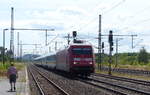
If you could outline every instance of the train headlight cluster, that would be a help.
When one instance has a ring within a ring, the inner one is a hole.
[[[73,62],[73,64],[81,64],[78,62]]]
[[[73,62],[73,64],[81,64],[78,62]]]
[[[89,64],[93,64],[91,61]]]
[[[73,64],[77,64],[77,62],[73,62]]]

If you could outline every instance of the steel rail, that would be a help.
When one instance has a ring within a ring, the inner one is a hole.
[[[111,88],[100,85],[95,84],[85,80],[77,79],[80,81],[93,86],[97,87],[101,89],[107,90],[114,93],[118,95],[127,95],[127,94],[117,90],[111,89]]]
[[[112,79],[117,80],[128,82],[139,84],[143,85],[150,86],[150,81],[146,81],[142,80],[134,79],[123,77],[115,76],[111,76],[103,74],[99,74],[96,73],[92,75],[98,77],[103,77]]]
[[[56,88],[60,91],[62,91],[60,92],[64,95],[71,95],[65,91],[55,83],[45,76],[39,71],[41,70],[36,70],[39,69],[35,66],[34,70],[35,70],[43,77],[49,82]],[[36,67],[37,69],[35,69]]]
[[[30,73],[33,78],[33,79],[35,82],[38,88],[41,95],[46,95],[41,87],[36,79],[34,75],[29,68],[28,66],[28,72]]]
[[[143,75],[150,76],[150,71],[142,70],[138,70],[130,69],[126,69],[116,68],[111,71],[113,72],[124,73],[138,75]],[[108,71],[108,67],[102,67],[102,70],[107,71]]]
[[[99,83],[103,83],[108,85],[113,86],[124,89],[131,91],[132,91],[143,94],[148,95],[150,95],[150,92],[145,91],[132,88],[119,85],[111,83],[104,81],[99,80],[91,78],[88,78],[91,80]]]

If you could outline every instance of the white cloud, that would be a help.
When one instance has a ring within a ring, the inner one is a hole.
[[[25,0],[14,0],[16,1],[10,0],[6,0],[4,1],[0,1],[1,4],[3,5],[1,11],[0,9],[0,14],[4,17],[0,19],[0,21],[1,27],[0,25],[1,30],[5,27],[10,27],[10,18],[8,12],[9,14],[10,8],[8,7],[14,6],[15,12],[15,17],[14,26],[17,28],[56,28],[55,34],[59,34],[64,35],[68,33],[70,33],[75,30],[79,32],[77,33],[88,39],[88,37],[83,35],[90,35],[92,40],[93,41],[90,42],[97,46],[97,41],[96,39],[92,39],[92,37],[96,37],[98,36],[99,14],[102,14],[102,33],[107,34],[108,34],[109,30],[113,30],[115,34],[137,34],[140,39],[142,38],[145,40],[139,45],[146,45],[148,48],[149,46],[148,42],[150,41],[148,37],[138,35],[141,34],[148,34],[150,29],[149,27],[150,21],[150,20],[148,20],[150,16],[149,9],[150,11],[150,1],[146,0],[64,0],[62,1],[58,0],[52,1],[54,2],[47,0],[30,0],[30,2]],[[42,38],[43,33],[39,33],[32,34],[30,31],[30,35],[26,41],[26,36],[23,39],[27,42],[31,42],[28,40],[32,40],[32,35],[36,40],[37,38],[37,41],[33,41],[38,43],[38,39],[42,40],[43,44],[44,38]],[[123,52],[130,50],[131,50],[131,46],[128,44],[131,44],[131,40],[130,38],[126,38],[126,42],[123,43],[123,45],[120,50]],[[102,42],[103,40],[106,44],[107,42],[107,37],[103,37]],[[0,37],[2,37],[2,33],[1,32]],[[24,35],[27,35],[27,33],[24,33]],[[134,49],[138,50],[138,47]],[[6,17],[3,15],[7,15]],[[135,39],[136,43],[137,39]],[[122,49],[125,48],[127,49]]]

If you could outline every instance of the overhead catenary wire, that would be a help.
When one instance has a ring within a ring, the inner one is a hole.
[[[60,35],[56,35],[47,45],[51,44],[55,39],[58,39],[56,38]]]
[[[132,15],[126,18],[130,19],[132,18],[132,19],[144,12],[148,9],[150,8],[150,6],[146,7],[145,7],[138,11],[137,11]],[[138,14],[138,15],[137,16],[137,14]]]
[[[102,14],[105,15],[107,13],[108,13],[120,5],[127,0],[123,0],[117,3],[117,4],[113,6],[108,10],[103,12]],[[150,8],[150,6],[149,6],[147,7],[146,7],[142,9],[141,10],[134,13],[134,14],[138,14],[143,12],[147,9]],[[144,22],[150,21],[150,18],[147,19],[143,20],[142,20],[138,22],[140,24]],[[94,19],[90,21],[90,22],[85,25],[85,27],[90,24],[96,20],[96,18],[94,18]],[[130,16],[130,18],[133,18],[137,16],[138,15],[132,15],[134,16]],[[120,30],[127,29],[128,29],[128,27],[125,27]],[[82,29],[81,27],[78,31],[82,30],[84,27]],[[133,24],[136,25],[138,24]]]
[[[107,12],[108,13],[120,5],[126,1],[127,0],[123,0],[119,2],[113,6],[108,10],[102,13],[104,16]],[[97,19],[95,18],[93,19],[88,23],[86,24],[81,28],[77,30],[79,31],[84,30],[82,29],[86,27],[95,21]],[[134,14],[138,14],[145,11],[146,9],[150,8],[150,6],[149,6],[147,7],[146,7],[142,9],[141,10],[134,13]],[[146,19],[139,22],[140,23],[146,22],[150,20],[150,18],[148,19]],[[138,15],[132,15],[134,16],[130,16],[130,18],[133,18],[137,16]],[[123,27],[125,28],[120,29],[122,30],[126,29],[125,30],[130,28],[126,27]],[[135,25],[135,24],[134,23],[134,25]]]
[[[136,17],[140,14],[144,12],[148,9],[150,8],[150,6],[148,6],[141,9],[142,10],[137,11],[132,15],[126,18],[129,19],[126,21],[130,21],[129,20],[130,19],[132,18],[132,19]],[[142,23],[150,21],[150,18],[142,20],[141,20],[135,23],[131,24],[130,25],[130,26],[133,25],[131,26],[135,25],[142,24]],[[129,26],[126,26],[124,27],[118,30],[121,30],[119,31],[129,29]],[[138,14],[138,15],[137,16],[137,14]],[[131,23],[132,22],[130,22],[130,23]]]
[[[129,28],[129,26],[124,27],[118,30],[120,31],[130,29],[131,26],[136,26],[142,24],[146,22],[149,22],[150,20],[150,18],[146,19],[143,20],[139,21],[138,21],[132,24],[131,23]]]
[[[122,0],[113,6],[108,10],[101,14],[105,14],[104,15],[109,12],[111,11],[125,2],[127,0]]]
[[[102,14],[104,15],[109,12],[111,11],[125,2],[127,0],[121,0],[121,1],[114,5],[108,10],[103,12]],[[86,27],[92,23],[96,20],[97,20],[97,17],[96,17],[90,21],[82,27],[81,27],[76,31],[81,31],[82,30]]]

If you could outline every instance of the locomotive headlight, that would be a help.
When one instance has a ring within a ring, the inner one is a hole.
[[[77,64],[77,62],[72,63],[75,64]]]
[[[88,64],[92,64],[92,62],[91,62]]]
[[[81,64],[78,62],[73,62],[73,64]]]

